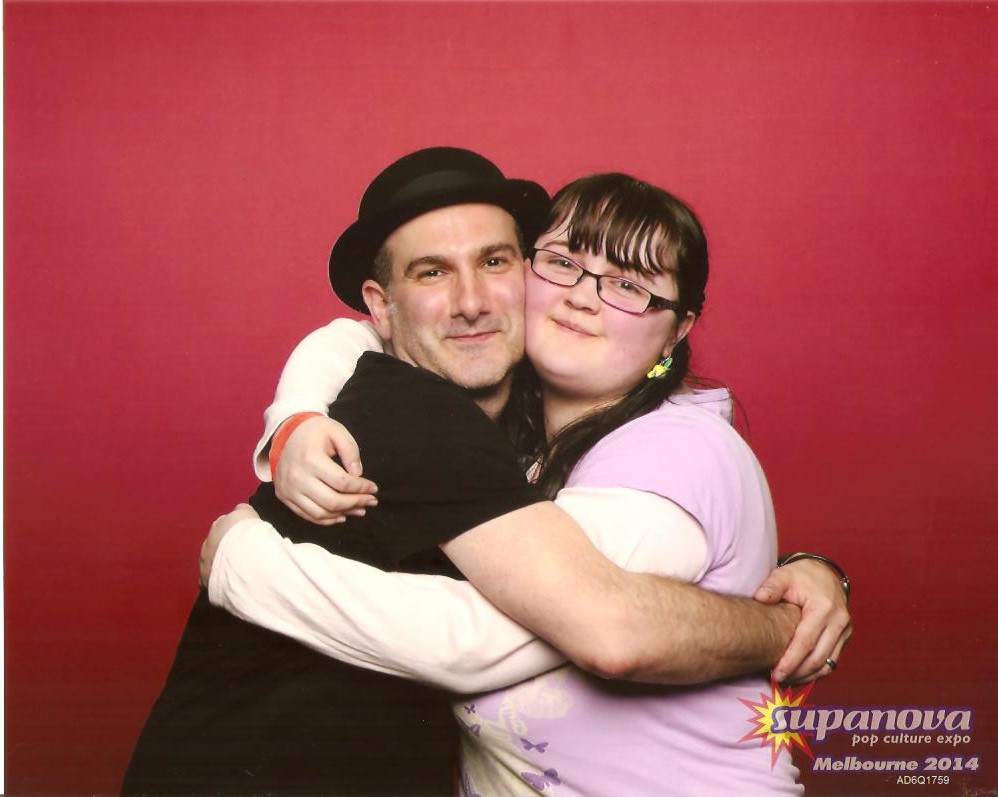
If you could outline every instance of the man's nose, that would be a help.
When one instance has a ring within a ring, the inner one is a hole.
[[[455,303],[458,313],[469,320],[473,320],[488,310],[489,299],[486,282],[481,274],[476,271],[475,273],[459,275],[456,285],[456,296]]]

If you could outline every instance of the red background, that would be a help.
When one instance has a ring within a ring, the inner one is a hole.
[[[710,4],[68,4],[16,2],[5,6],[5,346],[6,781],[8,794],[113,793],[145,713],[157,693],[196,588],[196,551],[211,519],[251,492],[250,452],[284,357],[300,336],[343,310],[326,287],[325,256],[373,174],[403,152],[436,143],[469,146],[491,156],[509,175],[535,178],[550,188],[594,170],[628,170],[685,196],[703,217],[712,247],[713,272],[706,313],[693,338],[699,372],[732,384],[749,412],[750,437],[770,477],[785,549],[819,549],[845,562],[855,582],[855,636],[838,673],[815,688],[811,704],[967,706],[974,710],[973,742],[954,753],[982,757],[970,786],[997,785],[996,632],[992,600],[998,515],[996,363],[996,165],[998,28],[993,4]],[[896,793],[892,778],[804,773],[812,794]],[[843,739],[819,751],[857,753]]]

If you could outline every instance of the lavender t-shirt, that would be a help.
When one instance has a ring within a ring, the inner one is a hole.
[[[571,795],[685,796],[802,794],[796,770],[784,752],[773,764],[770,748],[739,740],[753,728],[752,713],[738,698],[756,700],[769,686],[763,677],[739,679],[698,688],[664,688],[602,680],[567,665],[513,687],[466,699],[454,706],[462,732],[461,793],[463,797],[530,794]],[[699,585],[721,592],[750,596],[772,568],[776,555],[776,531],[770,495],[761,469],[750,449],[730,425],[730,398],[726,390],[711,390],[677,396],[657,410],[614,431],[590,450],[573,471],[565,487],[623,487],[655,493],[676,503],[697,520],[704,531],[709,554]]]

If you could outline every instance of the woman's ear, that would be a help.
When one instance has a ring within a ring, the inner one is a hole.
[[[669,357],[674,347],[686,337],[692,329],[696,320],[696,315],[691,311],[687,311],[686,316],[678,323],[675,334],[672,339],[663,350],[663,357]]]

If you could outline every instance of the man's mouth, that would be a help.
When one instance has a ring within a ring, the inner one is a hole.
[[[477,343],[486,342],[497,334],[497,330],[486,330],[484,331],[472,331],[448,336],[449,339],[460,343]]]

